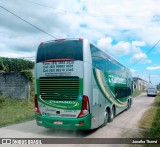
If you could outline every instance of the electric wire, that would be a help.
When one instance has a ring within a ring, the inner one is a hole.
[[[57,39],[57,38],[43,30],[35,25],[22,18],[16,14],[12,12],[6,8],[0,5],[0,9],[1,8],[6,11],[18,18],[31,26],[42,32],[55,39]]]
[[[74,12],[63,9],[60,9],[53,7],[42,4],[28,0],[24,0],[24,1],[35,4],[36,5],[37,5],[48,8],[56,10],[67,13],[71,13],[75,14],[85,15],[95,17],[104,17],[109,18],[124,19],[141,19],[151,17],[153,16],[129,16],[131,15],[125,16],[111,15],[104,15],[95,13],[91,13],[84,11],[86,12],[78,13],[75,12],[75,13]]]
[[[159,44],[160,40],[159,40],[146,52],[146,56],[147,55]],[[140,59],[132,65],[131,64],[130,68],[134,66],[145,59],[144,57]]]

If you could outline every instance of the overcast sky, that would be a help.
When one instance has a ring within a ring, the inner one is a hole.
[[[160,39],[160,0],[0,0],[0,25],[0,57],[13,57],[11,58],[19,57],[35,57],[35,53],[39,44],[44,41],[53,40],[55,38],[72,38],[76,37],[81,38],[86,38],[95,43],[102,49],[109,53],[132,71],[134,76],[138,76],[148,81],[149,73],[153,83],[160,83],[160,42],[158,43]],[[15,14],[49,34],[48,35],[40,31],[6,11],[4,8]]]

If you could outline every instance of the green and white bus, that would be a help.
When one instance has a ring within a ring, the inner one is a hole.
[[[130,73],[128,69],[112,57],[103,51],[98,48],[97,46],[85,39],[62,39],[51,41],[41,43],[38,48],[36,60],[35,71],[35,97],[36,117],[36,121],[39,126],[43,126],[49,128],[57,128],[75,130],[88,130],[96,128],[105,125],[109,122],[111,122],[116,115],[125,110],[130,108],[132,103],[132,97],[131,99],[132,89],[132,78]]]

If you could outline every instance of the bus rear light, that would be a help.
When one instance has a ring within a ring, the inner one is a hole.
[[[80,118],[88,115],[89,113],[89,101],[88,96],[85,96],[84,94],[82,102],[82,108],[80,114],[79,113],[78,118]]]
[[[34,100],[36,110],[36,114],[37,112],[40,116],[41,114],[41,113],[39,109],[38,104],[37,95],[35,95]]]
[[[81,41],[83,41],[83,39],[81,38],[78,39]]]
[[[44,43],[45,42],[41,42],[39,46],[43,45]]]
[[[76,126],[83,126],[84,122],[85,121],[81,121],[77,124],[74,125]]]
[[[40,118],[36,118],[36,120],[38,124],[42,124],[42,122]]]

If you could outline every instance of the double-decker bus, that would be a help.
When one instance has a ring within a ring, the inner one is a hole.
[[[112,57],[100,49],[95,45],[86,39],[79,38],[77,39],[62,39],[51,41],[41,43],[38,48],[36,60],[35,71],[35,97],[36,117],[36,121],[39,126],[43,126],[49,128],[57,128],[75,130],[88,130],[96,128],[100,126],[105,126],[109,122],[111,122],[116,115],[125,110],[130,108],[132,103],[132,97],[131,99],[132,89],[132,78],[130,73],[128,69]]]

